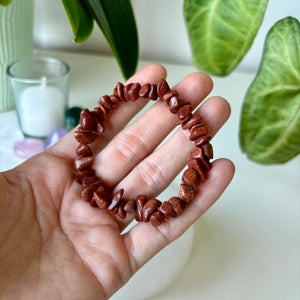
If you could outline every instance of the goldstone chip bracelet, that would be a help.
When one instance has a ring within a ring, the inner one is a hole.
[[[167,82],[163,78],[157,85],[148,83],[141,85],[138,83],[132,83],[125,85],[119,82],[116,86],[111,96],[105,95],[99,99],[98,106],[92,111],[86,108],[82,110],[80,117],[80,123],[73,135],[79,144],[76,150],[76,156],[74,162],[75,176],[75,180],[82,185],[82,190],[81,195],[84,201],[89,202],[91,206],[109,210],[111,215],[116,216],[122,219],[126,218],[127,213],[135,213],[135,219],[139,222],[150,222],[154,226],[158,226],[169,219],[177,217],[194,197],[194,192],[207,177],[207,173],[211,167],[210,161],[213,157],[213,150],[210,143],[211,138],[208,134],[208,131],[200,116],[192,113],[192,107],[190,103],[179,99],[177,90],[171,90]],[[101,136],[105,130],[103,122],[108,116],[111,111],[120,103],[130,101],[135,102],[140,98],[147,98],[153,100],[161,99],[168,107],[172,114],[177,114],[178,120],[178,124],[181,124],[183,130],[188,130],[190,134],[189,139],[194,142],[196,148],[187,156],[187,164],[188,168],[184,171],[178,195],[170,198],[169,200],[162,202],[157,199],[149,199],[144,195],[140,194],[134,199],[127,200],[123,197],[124,189],[120,189],[115,194],[105,187],[105,183],[95,175],[95,171],[93,168],[94,159],[92,151],[89,145],[93,143],[97,136]]]

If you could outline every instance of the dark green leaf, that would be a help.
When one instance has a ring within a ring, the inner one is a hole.
[[[185,0],[184,5],[184,14],[190,41],[194,64],[198,69],[213,75],[223,76],[229,74],[238,64],[249,49],[258,30],[263,19],[268,0],[195,0]]]
[[[6,6],[10,4],[12,1],[13,0],[0,0],[0,5]]]
[[[271,29],[268,34],[265,42],[264,51],[260,68],[258,74],[251,85],[248,91],[243,104],[240,129],[240,143],[243,151],[247,154],[250,159],[263,164],[273,164],[286,162],[300,153],[300,25],[298,20],[288,17],[276,23]]]
[[[74,37],[73,41],[76,43],[80,43],[83,42],[88,39],[92,32],[93,28],[93,23],[94,21],[92,16],[79,0],[62,0],[62,2],[71,25],[73,31]]]
[[[131,0],[81,0],[87,7],[101,29],[109,45],[121,68],[123,75],[126,79],[133,75],[136,69],[138,57],[138,38],[136,25],[134,15],[130,1]]]

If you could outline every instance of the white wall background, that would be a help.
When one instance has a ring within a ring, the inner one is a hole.
[[[139,36],[140,58],[157,62],[170,62],[182,64],[192,64],[192,61],[188,38],[183,17],[183,6],[184,0],[132,0],[132,4],[135,14]],[[65,49],[77,51],[93,52],[104,54],[111,54],[110,50],[99,28],[95,25],[93,33],[89,40],[81,44],[73,44],[72,41],[73,34],[62,4],[60,0],[35,0],[35,19],[34,34],[36,47],[50,49]],[[263,23],[250,50],[246,55],[238,67],[240,70],[255,71],[259,65],[265,36],[268,31],[276,21],[287,16],[292,16],[300,20],[300,0],[269,0],[268,6]]]

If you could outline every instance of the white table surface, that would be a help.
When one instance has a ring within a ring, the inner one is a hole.
[[[300,300],[300,156],[283,165],[273,166],[264,166],[251,162],[241,153],[238,142],[238,131],[240,111],[243,98],[248,87],[255,75],[235,72],[229,76],[224,78],[214,78],[214,88],[211,95],[221,95],[230,102],[232,109],[231,118],[213,141],[215,157],[227,157],[235,163],[236,173],[230,186],[215,205],[195,224],[195,235],[192,253],[186,267],[175,281],[151,300],[201,299],[210,300],[247,300]],[[50,56],[59,58],[68,62],[71,68],[70,87],[70,106],[78,105],[93,108],[99,96],[111,92],[117,81],[124,81],[114,59],[102,56],[61,52],[46,52]],[[170,64],[164,64],[168,71],[168,82],[172,85],[190,73],[196,71],[195,67]],[[0,171],[8,169],[20,162],[12,155],[4,155],[0,151]],[[0,126],[6,123],[16,127],[17,121],[14,112],[0,115]],[[147,64],[147,62],[141,62],[139,68]]]

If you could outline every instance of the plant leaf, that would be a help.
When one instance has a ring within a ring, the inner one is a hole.
[[[138,57],[138,35],[134,15],[130,0],[80,0],[84,3],[91,13],[102,31],[112,51],[118,62],[124,77],[127,79],[134,74],[137,65]]]
[[[244,100],[241,117],[240,130],[240,142],[242,150],[246,153],[251,160],[264,164],[277,164],[286,162],[300,153],[300,25],[298,20],[291,17],[288,17],[277,22],[271,29],[266,38],[262,60],[258,74],[251,85]]]
[[[5,6],[9,5],[12,1],[13,0],[0,0],[0,5]]]
[[[184,14],[191,46],[194,64],[198,69],[213,75],[224,76],[230,73],[238,64],[249,49],[258,30],[263,19],[268,0],[224,0],[185,0],[184,5]]]
[[[93,30],[93,26],[94,20],[92,16],[86,9],[79,0],[62,0],[63,5],[70,22],[74,36],[73,40],[75,43],[79,43],[83,42],[87,40],[91,34]]]

